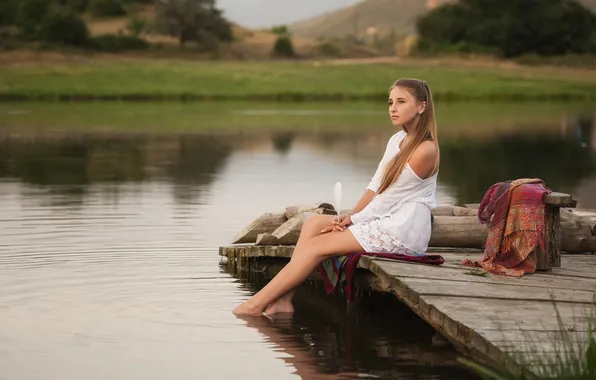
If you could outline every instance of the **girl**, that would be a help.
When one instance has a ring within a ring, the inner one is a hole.
[[[432,94],[425,81],[414,79],[401,79],[396,81],[390,89],[389,98],[389,114],[393,125],[401,129],[389,139],[383,158],[363,196],[348,215],[339,218],[327,215],[315,215],[305,221],[290,262],[261,290],[248,300],[234,309],[233,313],[237,315],[260,315],[266,307],[265,315],[293,312],[292,298],[296,287],[301,284],[325,258],[363,251],[423,255],[427,249],[431,234],[431,208],[435,206],[435,195],[439,162],[439,150]]]

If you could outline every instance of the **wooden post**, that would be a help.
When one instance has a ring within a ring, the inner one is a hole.
[[[573,200],[571,195],[562,193],[553,192],[544,196],[543,200],[545,204],[545,245],[546,251],[542,251],[539,247],[536,251],[537,263],[537,270],[549,270],[555,267],[561,267],[561,248],[560,207],[568,207],[572,208],[576,207],[577,202]]]

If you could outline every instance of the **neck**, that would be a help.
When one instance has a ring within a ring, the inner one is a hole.
[[[416,128],[420,117],[418,116],[413,119],[413,120],[402,126],[406,133],[409,134],[415,131]]]

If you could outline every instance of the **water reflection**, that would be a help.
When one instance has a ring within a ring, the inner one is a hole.
[[[497,181],[520,178],[542,178],[551,189],[576,195],[576,190],[582,180],[593,175],[596,167],[594,151],[575,140],[567,139],[554,135],[506,135],[498,139],[478,141],[472,140],[446,141],[441,144],[442,160],[440,180],[456,190],[458,204],[478,202],[482,198],[487,188]],[[593,204],[587,199],[581,199],[580,203]]]
[[[284,361],[295,369],[294,373],[303,379],[356,379],[366,377],[385,379],[476,379],[477,377],[457,365],[457,354],[448,344],[434,343],[434,330],[391,295],[370,295],[347,308],[342,298],[325,295],[323,289],[313,282],[300,288],[294,300],[296,312],[293,317],[281,315],[271,320],[258,317],[242,317],[247,326],[256,330],[271,344],[276,351],[284,355]],[[258,291],[269,279],[268,275],[233,271],[224,264],[221,269],[238,277],[242,286],[252,292]]]
[[[174,195],[181,203],[190,202],[198,195],[201,187],[208,186],[224,165],[231,152],[231,148],[224,138],[207,135],[186,135],[172,136],[164,139],[158,136],[89,134],[73,137],[63,134],[47,136],[0,137],[0,178],[15,180],[30,185],[47,188],[49,194],[69,195],[72,202],[78,195],[79,201],[90,189],[89,185],[110,183],[117,184],[129,182],[164,181],[173,184]],[[116,193],[119,187],[104,187]]]
[[[162,135],[140,134],[86,134],[74,137],[66,134],[5,136],[0,138],[0,179],[8,179],[48,189],[48,194],[70,195],[72,203],[78,197],[79,202],[93,184],[113,184],[163,181],[172,185],[173,195],[179,203],[199,202],[200,194],[224,172],[231,157],[246,153],[253,158],[270,151],[283,156],[293,155],[293,159],[298,165],[302,161],[306,169],[314,170],[309,163],[312,159],[336,162],[359,179],[367,179],[375,169],[391,130],[374,133],[329,131],[315,132],[265,132],[249,134],[181,134]],[[441,142],[442,162],[439,182],[457,204],[479,202],[488,187],[497,181],[525,177],[543,178],[552,190],[572,193],[579,198],[580,207],[596,208],[594,197],[585,196],[584,187],[591,186],[596,168],[593,121],[587,118],[581,118],[569,124],[569,128],[559,133],[507,133],[488,139],[461,138],[455,139],[444,138]],[[270,173],[290,183],[295,180],[297,172]],[[264,170],[257,160],[245,168],[253,173]],[[104,188],[117,194],[118,185]],[[313,172],[313,178],[325,174]],[[261,183],[262,188],[267,188],[267,183]]]
[[[293,142],[297,134],[290,132],[279,132],[277,133],[272,133],[271,138],[273,146],[276,151],[282,155],[286,154],[291,150]]]

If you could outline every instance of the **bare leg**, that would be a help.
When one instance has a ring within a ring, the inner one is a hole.
[[[303,247],[310,239],[321,235],[321,230],[326,227],[332,224],[333,218],[337,218],[337,216],[329,215],[314,215],[305,220],[305,221],[295,248],[292,258],[296,257],[296,253],[303,252]],[[278,313],[294,313],[294,308],[292,302],[293,297],[296,291],[294,288],[267,307],[265,314],[270,315]]]
[[[244,314],[255,315],[260,314],[265,307],[302,283],[321,261],[328,257],[356,252],[363,249],[349,230],[339,232],[333,232],[312,238],[307,243],[302,246],[300,251],[295,253],[291,261],[261,290],[247,301],[236,308],[233,312],[237,315]]]

